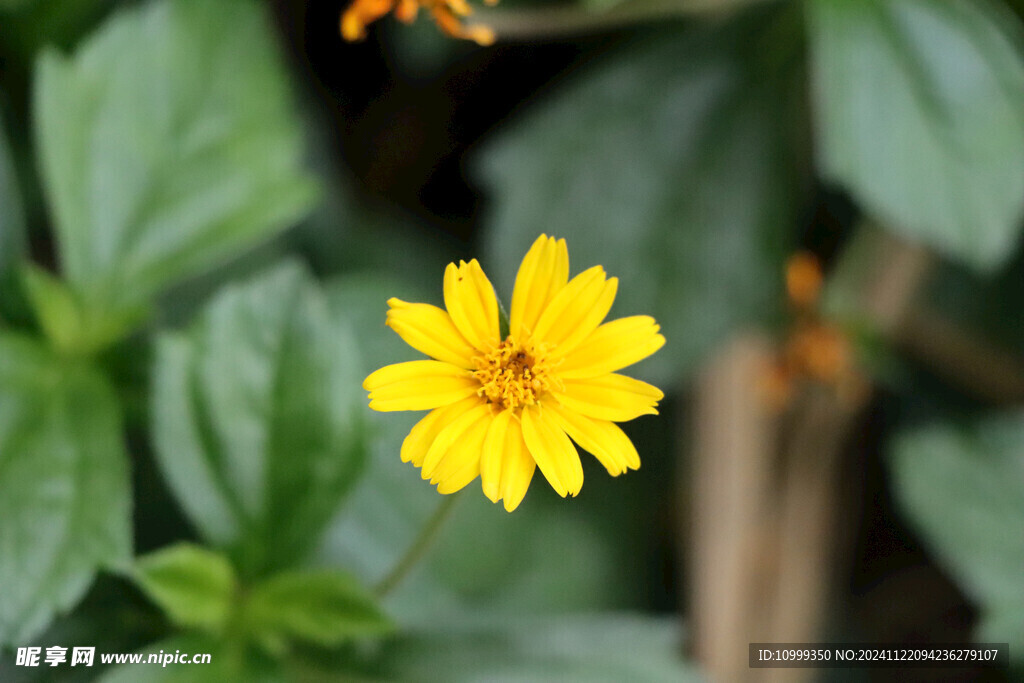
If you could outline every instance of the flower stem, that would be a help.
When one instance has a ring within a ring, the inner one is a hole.
[[[453,509],[462,491],[452,494],[446,495],[422,528],[412,544],[384,579],[379,582],[374,590],[378,597],[384,597],[396,587],[424,556]]]

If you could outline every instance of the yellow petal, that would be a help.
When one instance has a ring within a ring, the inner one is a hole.
[[[574,277],[553,299],[541,315],[533,332],[533,340],[556,345],[550,357],[554,359],[563,358],[596,329],[611,308],[617,289],[617,278],[605,279],[605,271],[599,266],[595,266]]]
[[[581,447],[594,455],[612,476],[623,474],[629,469],[639,469],[640,461],[636,448],[626,434],[613,422],[593,419],[558,406],[545,404],[545,409],[551,413],[562,429]]]
[[[431,484],[437,484],[439,493],[450,494],[462,489],[476,478],[480,472],[481,452],[491,419],[489,415],[475,421],[448,450],[435,468],[431,477]]]
[[[480,399],[474,396],[452,404],[438,408],[430,412],[414,426],[403,442],[401,447],[400,456],[403,462],[410,462],[417,467],[421,467],[427,452],[433,442],[442,429],[461,415],[476,406],[480,404]]]
[[[506,446],[506,440],[509,424],[513,419],[512,411],[506,410],[498,414],[491,422],[483,445],[481,457],[480,471],[483,493],[495,504],[501,497],[501,478]]]
[[[480,463],[480,472],[483,492],[494,504],[504,498],[504,506],[508,513],[516,509],[524,497],[531,481],[536,465],[525,445],[519,420],[513,415],[512,411],[503,411],[492,421],[483,445]]]
[[[374,372],[363,381],[363,388],[369,391],[370,408],[379,411],[428,410],[452,403],[475,394],[480,389],[480,385],[470,372],[447,363],[436,361],[411,361],[386,366]]]
[[[487,403],[481,403],[455,418],[439,432],[424,457],[421,473],[423,479],[432,478],[434,472],[441,460],[466,431],[477,423],[490,417],[490,409]]]
[[[659,326],[651,316],[633,316],[605,323],[595,330],[568,355],[558,369],[559,376],[564,379],[577,379],[600,376],[629,366],[651,355],[664,345],[665,339],[659,332]]]
[[[472,357],[476,355],[474,350],[458,330],[447,312],[433,305],[418,303],[408,303],[393,297],[388,302],[390,308],[387,314],[387,324],[398,333],[407,344],[433,358],[464,368],[473,368]]]
[[[536,325],[538,319],[550,302],[568,282],[568,253],[565,239],[557,240],[542,234],[534,243],[524,258],[516,276],[510,311],[510,333],[520,339],[526,338]]]
[[[499,343],[498,305],[493,288],[476,259],[467,263],[461,261],[459,267],[449,263],[444,276],[444,295],[445,305],[455,325],[465,339],[476,349],[485,350],[491,348]]]
[[[505,510],[510,513],[517,508],[523,499],[529,487],[536,468],[536,464],[527,447],[523,438],[520,420],[512,420],[506,433],[506,448],[502,464],[501,483],[501,493]]]
[[[583,415],[601,420],[620,421],[628,421],[645,414],[657,414],[656,405],[663,397],[663,393],[655,386],[623,375],[609,374],[600,377],[583,380],[567,380],[563,382],[564,390],[552,392],[562,406]]]
[[[523,437],[531,455],[545,477],[557,493],[563,497],[567,495],[577,495],[582,486],[583,480],[582,466],[575,447],[562,429],[538,406],[531,406],[522,412],[522,425]]]

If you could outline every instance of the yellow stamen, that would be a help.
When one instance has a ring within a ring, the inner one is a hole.
[[[477,369],[472,373],[482,386],[477,393],[497,409],[518,409],[523,406],[534,405],[548,390],[561,388],[561,383],[551,371],[553,366],[546,359],[547,347],[520,343],[510,334],[506,339],[493,349],[472,359]]]

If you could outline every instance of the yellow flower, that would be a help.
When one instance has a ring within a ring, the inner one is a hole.
[[[608,278],[598,265],[570,279],[566,242],[541,235],[525,256],[516,277],[507,336],[501,340],[498,303],[492,286],[476,260],[447,265],[443,289],[446,311],[431,305],[390,299],[387,323],[407,344],[433,358],[385,366],[368,376],[362,385],[369,392],[370,408],[380,411],[431,410],[408,434],[401,448],[401,460],[413,463],[444,495],[460,490],[480,475],[484,494],[494,502],[503,499],[506,510],[513,511],[524,497],[537,466],[558,494],[576,496],[583,484],[583,470],[574,442],[594,455],[613,477],[640,466],[638,452],[616,423],[656,412],[664,393],[650,384],[614,372],[655,353],[665,342],[653,317],[633,316],[601,324],[616,296],[617,278]]]
[[[406,23],[412,23],[421,7],[430,13],[441,30],[449,36],[473,40],[481,45],[489,45],[494,42],[495,36],[492,30],[483,26],[464,26],[459,18],[469,16],[472,12],[467,0],[354,0],[341,17],[341,34],[347,41],[355,41],[364,39],[366,35],[366,26],[393,11],[396,18]],[[496,4],[498,0],[485,0],[490,5]]]

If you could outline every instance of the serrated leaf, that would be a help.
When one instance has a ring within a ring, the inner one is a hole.
[[[236,566],[245,577],[292,565],[310,549],[358,475],[364,460],[362,426],[363,404],[356,346],[346,325],[331,316],[321,291],[297,264],[285,264],[244,283],[221,290],[187,334],[162,334],[157,343],[152,404],[155,445],[160,468],[187,515],[210,544],[229,549]]]
[[[992,268],[1004,262],[1018,242],[1024,216],[1024,62],[1019,47],[1022,31],[1017,17],[987,2],[911,0],[808,0],[808,9],[819,163],[826,178],[847,188],[867,211],[904,236],[922,242],[976,268]]]
[[[5,589],[0,605],[0,644],[22,644],[43,630],[56,613],[68,610],[81,598],[99,568],[125,563],[131,552],[130,505],[127,459],[122,440],[119,406],[106,380],[88,365],[59,358],[33,340],[10,334],[0,334],[0,585]]]
[[[219,631],[227,620],[237,588],[234,572],[229,560],[222,554],[187,543],[181,543],[149,554],[137,559],[134,575],[135,581],[150,598],[159,605],[173,622],[182,627],[198,627]]]
[[[453,619],[404,635],[382,656],[387,680],[456,683],[502,681],[506,683],[595,683],[629,681],[680,683],[703,680],[698,671],[679,656],[681,636],[677,619],[646,618],[634,615],[598,613],[586,616],[558,617]]]
[[[968,595],[980,605],[990,624],[982,627],[985,638],[992,642],[1012,641],[1011,652],[1020,651],[1024,640],[1012,640],[1024,635],[1024,629],[1018,628],[997,632],[997,624],[1024,623],[1024,533],[1024,415],[1012,414],[988,419],[968,427],[941,425],[920,428],[901,435],[894,444],[892,465],[897,498],[927,544]]]
[[[120,11],[69,58],[47,51],[38,63],[34,106],[39,164],[56,226],[62,273],[89,307],[105,310],[138,307],[166,286],[225,260],[293,223],[310,207],[315,185],[298,165],[302,151],[301,131],[289,107],[287,82],[263,14],[254,3],[243,0],[166,0]]]
[[[742,46],[761,41],[760,27],[773,24],[774,15],[758,14],[758,22],[649,36],[605,57],[505,131],[483,154],[483,173],[493,192],[494,213],[488,225],[486,269],[507,300],[521,257],[540,232],[567,238],[573,273],[599,263],[620,280],[613,317],[640,314],[655,315],[667,340],[666,349],[636,368],[636,374],[659,383],[670,383],[694,368],[709,348],[737,325],[769,318],[780,300],[782,262],[793,209],[788,156],[782,134],[785,119],[775,78],[759,72],[757,55],[748,55]]]
[[[380,635],[392,631],[393,625],[377,606],[375,598],[352,576],[332,569],[285,572],[272,577],[254,587],[249,595],[245,613],[247,627],[252,636],[264,643],[278,643],[291,640],[303,641],[329,647],[338,645],[355,637]]]

